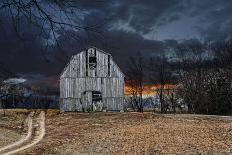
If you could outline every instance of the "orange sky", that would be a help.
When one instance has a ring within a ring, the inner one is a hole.
[[[155,89],[156,91],[156,89],[162,87],[159,85],[145,85],[143,88],[143,97],[150,97],[155,95],[156,93]],[[124,92],[126,96],[130,96],[132,91],[132,88],[130,86],[126,85],[125,87],[125,91]],[[165,84],[165,89],[172,89],[176,87],[175,85],[171,84],[167,84],[166,86]]]

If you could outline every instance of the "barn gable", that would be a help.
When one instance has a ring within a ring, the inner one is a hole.
[[[125,77],[125,76],[118,66],[114,61],[111,55],[105,52],[94,47],[90,47],[92,48],[89,48],[85,51],[83,51],[73,56],[72,57],[69,62],[64,69],[60,77],[62,78],[69,77],[74,77],[72,78],[79,77],[89,77],[87,76],[94,77]],[[92,66],[94,65],[94,61],[96,61],[96,66]],[[89,58],[93,58],[96,57],[96,60]],[[93,55],[92,57],[90,56]],[[93,68],[96,67],[95,69]]]

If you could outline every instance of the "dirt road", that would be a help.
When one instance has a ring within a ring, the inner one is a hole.
[[[2,148],[0,148],[0,154],[8,155],[17,153],[31,147],[36,144],[42,140],[45,134],[45,115],[44,111],[41,111],[39,115],[36,115],[35,112],[31,112],[28,116],[27,121],[26,119],[28,126],[28,130],[27,135],[22,138],[18,141],[12,144],[6,146]]]

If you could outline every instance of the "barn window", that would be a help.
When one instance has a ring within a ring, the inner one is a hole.
[[[102,101],[102,93],[98,91],[93,91],[92,94],[92,101]]]
[[[97,61],[96,55],[96,51],[94,50],[95,51],[91,51],[89,55],[89,62],[88,60],[89,65],[89,69],[96,69]]]
[[[96,69],[97,62],[96,61],[96,57],[89,57],[89,69]]]
[[[96,63],[96,57],[89,57],[89,63]]]

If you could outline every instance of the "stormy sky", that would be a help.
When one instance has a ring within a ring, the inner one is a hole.
[[[55,28],[55,33],[56,39],[46,28],[46,22],[44,28],[46,32],[41,32],[42,20],[35,24],[30,23],[22,14],[18,19],[19,25],[16,29],[11,17],[12,13],[6,9],[0,9],[0,64],[11,71],[22,77],[28,79],[30,83],[45,84],[55,88],[58,83],[58,77],[64,67],[68,62],[71,56],[81,51],[87,45],[92,45],[111,53],[116,61],[123,71],[126,71],[127,63],[128,58],[137,52],[141,52],[145,56],[150,56],[162,54],[180,43],[193,40],[201,42],[207,40],[221,40],[230,38],[232,33],[232,0],[202,0],[200,1],[192,0],[98,0],[94,1],[80,0],[73,2],[72,6],[65,9],[75,11],[75,15],[67,17],[63,14],[53,10],[52,1],[42,1],[38,0],[38,3],[58,21],[74,23],[84,27],[94,27],[94,29],[87,32],[83,30],[72,29],[71,27],[66,27],[61,30]],[[7,2],[8,0],[2,0]]]

